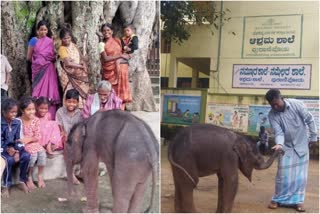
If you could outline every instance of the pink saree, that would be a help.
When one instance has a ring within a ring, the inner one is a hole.
[[[32,96],[37,98],[43,96],[48,98],[52,103],[49,109],[52,116],[55,117],[56,109],[56,105],[60,103],[60,97],[58,89],[58,82],[57,75],[54,63],[55,62],[54,45],[53,40],[47,36],[43,38],[39,39],[34,47],[33,51],[32,60]]]

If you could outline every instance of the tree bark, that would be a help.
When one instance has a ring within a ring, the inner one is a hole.
[[[130,61],[129,73],[131,77],[131,89],[133,97],[132,109],[136,110],[151,111],[156,111],[156,105],[153,96],[150,77],[146,67],[147,57],[150,46],[154,39],[152,35],[153,25],[155,22],[159,22],[157,15],[157,6],[158,2],[152,1],[139,1],[134,18],[132,24],[136,29],[136,33],[139,38],[139,49],[135,52],[134,56]],[[131,9],[128,5],[127,10]]]
[[[59,28],[64,22],[64,3],[61,1],[56,1],[52,2],[46,2],[46,6],[42,7],[37,15],[37,19],[35,24],[42,20],[46,20],[49,24],[50,26],[50,30],[51,30],[53,34],[53,38],[55,41],[58,37],[58,32]]]
[[[7,57],[9,62],[13,69],[11,73],[11,83],[9,89],[9,96],[16,98],[26,95],[31,93],[31,86],[29,80],[29,76],[27,70],[27,63],[26,59],[28,36],[31,29],[26,28],[28,21],[31,17],[26,17],[20,14],[15,14],[18,12],[23,10],[25,14],[29,14],[30,10],[29,5],[25,2],[14,2],[3,1],[1,4],[2,15],[1,16],[1,40],[2,48],[1,53]]]
[[[66,20],[72,27],[73,36],[77,39],[77,45],[82,52],[84,37],[87,33],[87,51],[89,71],[89,76],[92,90],[100,79],[101,64],[98,49],[99,37],[97,36],[103,23],[112,23],[118,31],[114,33],[119,36],[122,35],[123,24],[132,24],[136,29],[136,34],[139,39],[139,49],[135,52],[133,57],[130,61],[129,71],[131,80],[130,84],[133,100],[130,108],[134,111],[144,110],[145,111],[157,111],[152,91],[150,78],[146,68],[147,56],[150,45],[154,40],[158,38],[159,26],[158,2],[152,1],[92,1],[88,2],[84,1],[78,2],[74,1],[70,2],[57,1],[41,2],[5,2],[1,2],[2,10],[2,19],[1,23],[2,31],[1,35],[2,49],[2,53],[7,56],[9,61],[13,68],[12,77],[12,85],[10,91],[11,96],[18,99],[22,96],[31,94],[31,87],[27,70],[26,54],[28,45],[27,45],[32,26],[35,29],[36,24],[43,18],[49,22],[55,44],[57,49],[59,42],[59,28]],[[28,10],[25,14],[20,11]]]
[[[98,32],[101,25],[101,20],[100,16],[102,16],[103,12],[103,2],[72,2],[72,21],[73,33],[75,37],[76,37],[78,41],[77,46],[82,50],[83,46],[84,36],[86,32],[88,36],[87,43],[87,49],[89,72],[91,87],[92,89],[96,85],[99,79],[100,69],[101,71],[100,57],[98,51],[97,45],[99,42],[99,38],[96,33]],[[83,14],[88,14],[85,16],[81,15]]]

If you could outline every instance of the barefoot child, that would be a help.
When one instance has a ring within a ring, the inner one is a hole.
[[[47,97],[41,97],[36,100],[36,115],[40,120],[40,130],[41,138],[42,138],[40,143],[46,150],[49,156],[53,156],[53,151],[63,149],[63,146],[58,123],[55,121],[51,120],[51,116],[49,110],[50,103]]]
[[[37,187],[34,184],[32,176],[34,168],[37,162],[38,170],[38,187],[42,188],[46,187],[43,178],[43,171],[46,164],[46,154],[45,150],[40,143],[41,139],[40,128],[40,120],[35,115],[36,110],[35,109],[35,103],[31,97],[23,97],[20,101],[20,105],[19,105],[22,116],[20,117],[22,121],[22,137],[21,142],[25,144],[25,148],[28,153],[30,153],[31,157],[29,165],[28,180],[27,185],[29,189],[33,189]]]
[[[56,114],[56,120],[59,125],[61,133],[61,135],[63,138],[63,143],[66,143],[67,139],[68,136],[72,127],[76,124],[83,120],[81,113],[81,112],[78,107],[79,103],[79,92],[75,89],[71,89],[66,92],[65,101],[65,106],[59,108]],[[73,181],[75,184],[79,184],[79,182],[77,178],[73,174]],[[69,154],[64,154],[67,155]]]
[[[124,35],[125,35],[121,40],[122,47],[123,51],[123,53],[131,54],[136,50],[138,49],[138,38],[133,32],[133,26],[131,25],[126,25],[124,28]]]
[[[3,178],[2,187],[2,196],[9,197],[9,189],[12,184],[12,166],[19,163],[20,175],[20,183],[19,185],[22,190],[27,193],[29,191],[26,185],[28,179],[27,174],[28,167],[30,159],[30,154],[25,151],[24,146],[19,140],[20,139],[21,121],[16,118],[18,110],[18,103],[13,99],[9,98],[1,101],[1,157],[5,160],[6,164],[2,178]]]

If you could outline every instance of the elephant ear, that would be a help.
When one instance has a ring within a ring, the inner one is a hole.
[[[235,146],[234,144],[233,149],[235,151],[239,158],[239,168],[242,173],[246,176],[251,183],[253,167],[252,161],[250,161],[251,152],[250,151],[251,148],[249,146],[243,139],[240,140],[235,142]]]

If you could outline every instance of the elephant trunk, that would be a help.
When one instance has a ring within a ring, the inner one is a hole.
[[[266,169],[270,167],[271,166],[273,162],[279,154],[283,154],[284,153],[283,150],[279,149],[278,151],[277,149],[265,163],[264,159],[262,157],[258,158],[257,157],[257,162],[255,168],[255,169],[260,170]]]
[[[65,149],[65,155],[64,155],[66,166],[67,178],[68,190],[68,194],[70,198],[72,196],[75,195],[75,189],[73,183],[73,165],[71,157],[66,155],[66,151]]]

